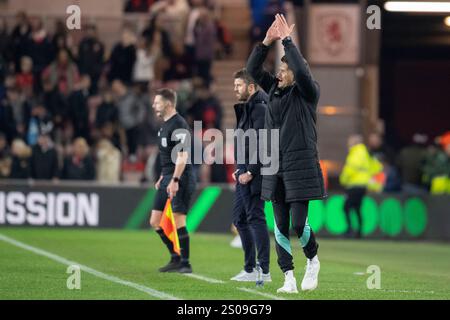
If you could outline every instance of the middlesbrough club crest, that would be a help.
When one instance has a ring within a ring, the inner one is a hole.
[[[349,39],[349,35],[351,31],[351,21],[349,17],[345,15],[337,13],[332,13],[328,14],[325,14],[319,17],[317,35],[321,47],[326,50],[328,54],[333,56],[337,56],[342,53],[348,43]]]
[[[358,6],[350,5],[313,5],[310,12],[308,44],[309,58],[311,63],[322,64],[357,64],[359,55],[359,11]]]

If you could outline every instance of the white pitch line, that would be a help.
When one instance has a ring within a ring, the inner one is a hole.
[[[0,240],[1,240],[15,246],[34,253],[48,258],[59,263],[70,266],[72,265],[76,265],[80,267],[80,269],[99,278],[112,282],[127,286],[143,292],[158,299],[177,300],[181,299],[176,297],[154,289],[139,284],[124,280],[114,276],[106,274],[86,266],[57,255],[39,248],[34,247],[26,244],[4,235],[0,233]]]
[[[225,281],[220,280],[207,277],[201,275],[195,274],[191,273],[193,274],[183,274],[186,276],[200,280],[210,283],[221,284],[225,283]]]
[[[236,289],[255,294],[263,296],[267,298],[273,299],[276,300],[285,300],[287,299],[267,293],[262,292],[254,289],[244,288],[245,287],[240,287]]]
[[[243,291],[254,294],[264,296],[264,297],[276,300],[284,300],[286,299],[277,296],[266,293],[252,289],[241,287],[240,287],[236,289]],[[210,283],[219,284],[223,284],[227,282],[225,281],[216,279],[196,274],[183,274],[186,276],[200,280]]]

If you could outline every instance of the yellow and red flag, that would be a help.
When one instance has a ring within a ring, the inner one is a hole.
[[[164,232],[164,233],[173,244],[174,251],[179,254],[180,254],[180,245],[176,227],[173,213],[172,211],[171,202],[170,198],[168,198],[161,218],[160,225],[160,226]]]

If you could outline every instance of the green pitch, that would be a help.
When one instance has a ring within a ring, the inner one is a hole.
[[[271,256],[271,271],[273,282],[265,284],[264,288],[258,290],[253,283],[237,283],[228,280],[242,269],[242,251],[228,246],[232,235],[194,234],[191,238],[191,260],[196,278],[171,273],[161,274],[156,270],[167,262],[168,254],[156,234],[151,231],[118,231],[4,228],[0,228],[0,299],[155,299],[171,297],[182,299],[245,299],[250,300],[279,298],[288,299],[450,299],[450,245],[444,244],[413,242],[363,241],[319,239],[321,268],[318,289],[312,292],[301,292],[295,295],[279,295],[275,290],[282,285],[283,276],[277,265],[273,238]],[[72,274],[67,273],[68,264],[73,262],[81,265],[81,290],[68,290],[66,281]],[[291,240],[295,255],[296,277],[299,288],[304,270],[305,260],[298,241]],[[368,290],[366,282],[371,275],[366,272],[369,265],[378,265],[381,271],[381,289]]]

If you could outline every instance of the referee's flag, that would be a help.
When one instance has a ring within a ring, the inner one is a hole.
[[[164,209],[160,223],[160,226],[164,232],[164,233],[173,244],[173,248],[176,253],[180,254],[180,245],[176,227],[174,217],[172,210],[170,198],[168,198]]]

